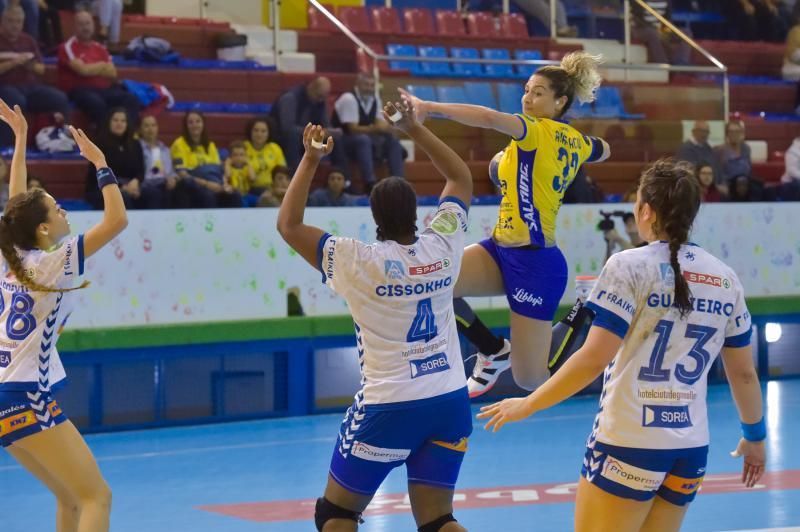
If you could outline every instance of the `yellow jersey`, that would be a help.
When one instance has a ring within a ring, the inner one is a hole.
[[[524,132],[520,138],[511,140],[499,161],[498,174],[502,192],[502,197],[498,219],[492,237],[497,244],[504,247],[520,247],[530,245],[537,247],[551,247],[556,245],[555,238],[556,219],[565,192],[582,164],[599,159],[603,153],[603,145],[599,139],[583,135],[565,122],[548,119],[540,119],[518,114],[518,118],[523,122]]]
[[[220,157],[214,142],[210,142],[207,149],[201,145],[193,147],[188,144],[184,138],[180,135],[173,143],[171,147],[171,153],[176,169],[193,169],[208,164],[221,164]]]
[[[256,173],[256,181],[251,185],[255,188],[269,188],[272,184],[272,171],[277,166],[288,166],[283,152],[281,148],[277,143],[269,142],[260,150],[256,150],[252,145],[250,141],[245,141],[245,145],[249,161]]]
[[[247,194],[251,190],[250,171],[250,165],[248,164],[243,167],[237,168],[231,165],[230,168],[230,172],[228,176],[229,184],[238,191],[243,194]]]

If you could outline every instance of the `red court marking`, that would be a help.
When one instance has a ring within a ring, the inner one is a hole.
[[[454,510],[463,509],[503,507],[524,505],[563,503],[573,502],[577,483],[553,483],[521,486],[491,487],[474,489],[456,490],[454,502]],[[221,505],[207,505],[198,507],[203,510],[255,522],[269,522],[309,520],[313,519],[315,500],[307,499]],[[745,488],[741,482],[741,473],[736,473],[707,476],[702,484],[701,493],[706,494],[800,489],[800,470],[786,470],[766,473],[757,486],[751,489]],[[376,496],[366,511],[364,516],[406,513],[411,511],[407,495],[403,493]]]

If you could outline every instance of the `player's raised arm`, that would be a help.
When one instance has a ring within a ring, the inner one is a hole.
[[[7,123],[12,130],[15,136],[15,144],[10,171],[9,188],[9,198],[14,196],[27,190],[26,148],[28,129],[28,124],[19,106],[15,104],[14,109],[9,108],[5,102],[0,99],[0,119]]]
[[[277,224],[277,228],[283,239],[308,262],[317,269],[317,250],[321,237],[325,234],[322,229],[304,224],[304,217],[310,186],[321,159],[332,152],[334,144],[333,138],[329,136],[325,142],[326,132],[321,126],[308,123],[303,133],[303,141],[305,153],[290,183],[279,210]]]
[[[103,219],[84,234],[84,251],[85,257],[89,257],[98,251],[126,228],[128,223],[126,210],[123,198],[113,171],[108,166],[104,154],[86,135],[83,131],[70,126],[70,131],[79,148],[81,153],[97,170],[98,185],[101,189],[104,202],[104,212]]]
[[[406,100],[402,102],[387,103],[384,108],[384,116],[388,123],[406,133],[429,157],[439,172],[445,177],[446,181],[441,197],[453,196],[461,200],[466,206],[470,206],[473,190],[473,183],[470,169],[457,153],[422,124],[417,118],[417,114],[413,102]]]

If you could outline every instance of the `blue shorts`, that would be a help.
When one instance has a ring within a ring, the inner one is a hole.
[[[472,429],[472,418],[468,394],[466,388],[425,400],[376,405],[359,405],[360,394],[348,411],[341,426],[329,473],[339,484],[351,492],[373,496],[391,470],[401,465],[406,464],[408,481],[449,489],[454,489]]]
[[[18,440],[65,422],[67,418],[49,392],[0,391],[0,447],[6,447]]]
[[[512,311],[523,316],[552,322],[567,285],[568,275],[568,266],[561,250],[557,247],[536,248],[526,247],[511,248],[499,246],[490,238],[479,242],[489,253],[497,264],[501,272],[505,288],[506,296]]]
[[[581,475],[590,482],[604,491],[622,498],[644,501],[650,500],[657,495],[675,505],[683,506],[693,501],[705,475],[708,451],[708,446],[682,449],[658,450],[621,447],[596,442],[588,447],[584,459]]]

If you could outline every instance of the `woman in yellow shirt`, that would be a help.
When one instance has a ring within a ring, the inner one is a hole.
[[[251,187],[250,194],[259,195],[272,186],[272,174],[275,167],[287,165],[283,151],[277,143],[269,141],[271,131],[275,130],[274,123],[270,117],[257,117],[248,122],[245,133],[246,137],[245,145],[249,162],[256,172],[256,178]]]
[[[185,116],[183,122],[183,133],[171,144],[171,152],[174,166],[180,180],[176,186],[175,205],[180,208],[242,207],[241,195],[223,180],[223,167],[215,143],[209,139],[205,126],[204,116],[199,111],[189,111]]]
[[[522,388],[532,390],[547,380],[552,321],[567,284],[568,266],[555,241],[556,218],[565,192],[582,163],[605,160],[611,151],[603,140],[583,135],[561,119],[575,100],[590,102],[602,80],[597,70],[600,57],[576,51],[564,56],[560,66],[546,66],[538,70],[526,83],[521,101],[523,113],[509,114],[480,106],[423,101],[402,90],[403,96],[415,106],[421,120],[427,115],[449,119],[471,126],[492,129],[509,135],[512,139],[499,157],[498,176],[502,199],[497,222],[491,238],[466,248],[458,281],[455,288],[455,309],[462,332],[480,351],[474,371],[468,382],[471,398],[489,391],[502,372],[511,367],[515,382]],[[494,296],[505,293],[510,307],[511,340],[518,355],[511,357],[511,344],[506,340],[494,336],[477,318],[462,297],[471,296]]]

